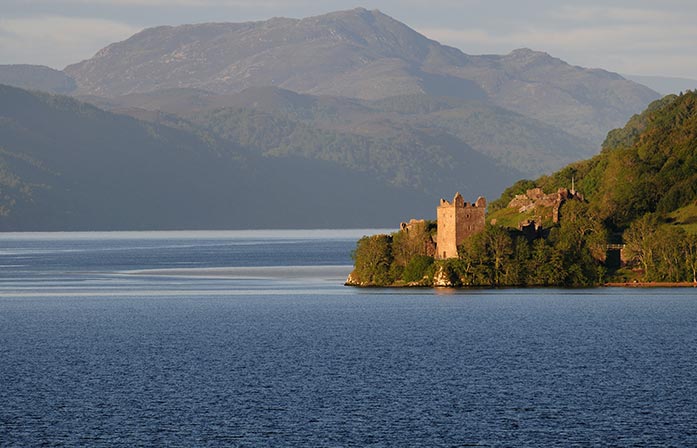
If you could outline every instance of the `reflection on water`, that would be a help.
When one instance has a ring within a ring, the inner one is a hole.
[[[351,268],[350,254],[359,236],[375,232],[371,230],[320,230],[300,231],[105,232],[57,233],[13,233],[0,235],[0,296],[40,297],[75,296],[158,296],[191,294],[204,295],[221,295],[227,290],[233,294],[250,293],[324,290],[333,288],[346,292],[342,285]]]

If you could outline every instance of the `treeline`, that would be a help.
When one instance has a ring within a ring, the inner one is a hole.
[[[438,191],[447,185],[453,185],[462,176],[473,179],[484,192],[500,188],[501,182],[514,179],[521,175],[518,171],[502,166],[492,158],[474,150],[460,139],[435,126],[430,128],[416,127],[408,122],[391,122],[376,111],[374,118],[370,120],[370,132],[360,133],[351,129],[349,119],[340,130],[325,128],[317,123],[297,120],[282,114],[265,112],[252,109],[223,108],[192,117],[193,122],[199,127],[239,146],[268,157],[294,157],[331,162],[358,172],[367,172],[395,186],[423,191]],[[490,175],[482,176],[483,171]]]
[[[683,228],[661,224],[660,214],[648,214],[634,222],[624,234],[625,254],[630,260],[632,265],[640,269],[643,274],[643,279],[647,281],[666,282],[692,282],[697,283],[697,235],[688,233]]]
[[[520,231],[492,225],[487,225],[484,231],[468,239],[459,248],[458,258],[435,260],[426,243],[433,233],[426,232],[415,233],[402,230],[391,235],[378,235],[361,238],[354,253],[355,268],[348,283],[365,286],[471,286],[475,287],[494,286],[555,286],[578,287],[600,284],[605,281],[607,270],[604,266],[607,234],[601,223],[590,214],[588,205],[579,201],[570,201],[564,205],[562,223],[536,235],[525,234]]]
[[[387,235],[381,235],[365,236],[358,241],[356,249],[352,254],[355,264],[355,268],[348,283],[363,286],[384,286],[413,283],[429,285],[428,277],[432,280],[433,276],[432,268],[434,261],[435,245],[434,241],[436,228],[436,221],[421,221],[397,232]]]
[[[365,236],[360,240],[354,253],[355,268],[347,284],[362,286],[425,286],[516,287],[537,286],[581,287],[599,286],[609,281],[629,281],[628,274],[643,281],[664,282],[697,282],[697,235],[689,233],[679,227],[665,225],[657,214],[649,214],[634,222],[624,233],[624,256],[628,264],[627,268],[620,270],[607,259],[609,232],[587,202],[568,201],[561,207],[561,223],[532,235],[501,226],[487,225],[484,231],[469,238],[459,248],[457,258],[437,260],[432,257],[435,225],[432,221],[422,229],[396,232],[390,235]]]

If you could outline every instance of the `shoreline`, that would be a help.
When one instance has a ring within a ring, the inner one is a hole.
[[[375,284],[364,285],[345,282],[344,286],[349,287],[364,288],[368,289],[372,288],[379,289],[477,289],[522,289],[551,288],[574,289],[615,288],[697,288],[697,283],[691,282],[610,282],[599,285],[584,287],[567,287],[554,285],[544,286],[539,285],[531,286],[516,286],[512,285],[504,286],[450,286],[428,285],[395,284],[391,285],[373,285]]]
[[[641,288],[684,288],[688,287],[697,288],[697,283],[693,282],[608,282],[602,286],[609,287]]]

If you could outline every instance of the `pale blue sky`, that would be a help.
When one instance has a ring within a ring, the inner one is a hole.
[[[112,42],[122,40],[145,27],[216,21],[235,22],[266,19],[274,16],[303,17],[361,6],[370,9],[379,9],[431,38],[456,47],[469,54],[506,53],[516,48],[526,47],[547,52],[575,65],[604,68],[622,73],[697,78],[697,0],[632,1],[472,0],[381,0],[373,1],[325,0],[321,1],[299,0],[0,0],[0,63],[36,63],[62,69],[65,65],[91,57],[99,49]]]

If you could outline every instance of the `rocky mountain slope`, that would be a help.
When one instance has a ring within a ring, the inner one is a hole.
[[[522,49],[503,56],[472,56],[429,39],[400,22],[382,13],[358,8],[300,20],[276,18],[267,21],[243,23],[215,23],[151,28],[103,49],[90,59],[67,67],[64,71],[76,80],[78,93],[108,97],[172,88],[195,88],[217,93],[234,93],[253,86],[275,86],[301,93],[328,95],[372,100],[394,96],[420,94],[486,101],[554,126],[597,145],[601,142],[608,130],[622,125],[632,114],[639,111],[658,96],[654,91],[609,72],[572,66],[545,53]]]

